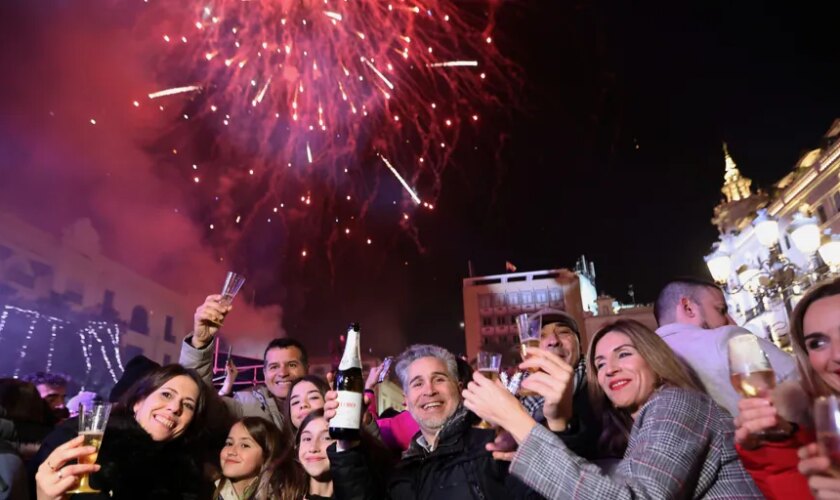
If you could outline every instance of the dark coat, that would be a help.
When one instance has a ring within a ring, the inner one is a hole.
[[[370,467],[370,462],[363,447],[358,447],[338,453],[334,444],[328,449],[336,499],[369,500],[387,498],[402,500],[448,500],[538,498],[527,490],[522,483],[507,473],[507,463],[496,461],[484,447],[495,438],[495,430],[474,428],[477,418],[461,406],[445,425],[439,435],[437,447],[429,453],[415,441],[419,433],[392,472],[385,478],[380,470]]]
[[[100,495],[85,495],[86,500],[101,498],[132,499],[204,499],[212,497],[213,484],[203,479],[200,461],[196,457],[202,455],[189,447],[180,439],[167,442],[156,442],[140,427],[131,415],[112,414],[108,423],[97,462],[103,468],[91,476],[91,486],[102,491]],[[37,468],[56,447],[77,436],[78,423],[76,419],[70,419],[57,427],[45,440],[34,461],[33,470]]]

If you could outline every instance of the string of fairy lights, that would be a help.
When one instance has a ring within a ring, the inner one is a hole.
[[[47,330],[48,342],[45,370],[49,372],[54,367],[56,341],[60,335],[76,335],[79,339],[84,366],[83,373],[73,373],[83,385],[98,363],[104,363],[112,382],[116,382],[124,370],[123,363],[120,354],[120,344],[121,332],[118,324],[109,322],[90,320],[81,325],[33,310],[5,304],[0,313],[0,343],[11,345],[12,337],[18,337],[21,330],[6,327],[10,319],[23,319],[28,322],[18,349],[19,355],[16,360],[12,374],[17,379],[21,374],[33,343],[42,340],[41,330]],[[12,367],[6,367],[6,371]]]

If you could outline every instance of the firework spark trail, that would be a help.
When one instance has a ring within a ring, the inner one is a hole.
[[[162,97],[175,95],[184,93],[195,92],[201,90],[201,87],[197,85],[178,87],[167,89],[152,93],[148,95],[149,99],[156,99]]]
[[[511,102],[513,64],[499,53],[491,40],[498,1],[488,0],[481,14],[463,11],[450,0],[395,0],[390,3],[378,0],[204,0],[200,2],[169,3],[154,15],[167,20],[167,32],[153,33],[172,68],[166,78],[174,88],[152,94],[149,98],[191,92],[184,117],[203,120],[218,131],[216,155],[257,157],[267,172],[262,200],[236,210],[248,220],[261,218],[260,210],[316,193],[326,211],[336,211],[340,200],[342,206],[337,221],[363,214],[377,193],[368,188],[382,171],[369,162],[374,151],[381,152],[383,160],[408,193],[395,212],[401,215],[405,204],[421,205],[420,199],[435,201],[441,188],[440,180],[465,125],[478,126],[481,112]],[[216,186],[202,177],[202,186],[217,197],[227,195],[245,175],[235,171],[250,168],[237,159],[219,157],[217,173],[227,179]],[[214,213],[212,218],[232,220],[233,213]],[[202,85],[179,86],[187,78]],[[404,176],[397,173],[390,161],[400,165]],[[355,201],[355,212],[344,201]]]
[[[387,158],[381,157],[382,160],[410,195],[413,200],[417,205],[421,204],[421,200],[416,193],[408,184],[405,180],[398,172],[394,166],[389,162]]]

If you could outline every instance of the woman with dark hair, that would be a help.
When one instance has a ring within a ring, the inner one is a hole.
[[[840,496],[840,479],[829,472],[830,460],[819,454],[814,440],[812,407],[815,400],[823,396],[840,396],[840,278],[815,287],[798,302],[792,315],[790,335],[800,377],[799,381],[784,382],[764,397],[746,398],[739,402],[739,415],[736,419],[737,430],[735,436],[743,460],[768,498],[790,498],[806,496],[810,493],[819,498]],[[768,442],[762,438],[763,432],[771,429],[789,434],[787,439]]]
[[[313,410],[322,409],[325,403],[325,396],[329,389],[328,383],[321,377],[314,375],[306,375],[293,383],[289,390],[289,395],[285,402],[284,409],[286,421],[291,423],[293,430],[297,430],[305,417]]]
[[[296,445],[297,451],[297,457],[308,477],[308,484],[304,498],[308,500],[321,500],[333,498],[333,483],[327,449],[334,441],[329,434],[328,423],[324,416],[323,408],[310,412],[303,420],[299,428]]]
[[[291,431],[286,427],[279,429],[272,423],[260,417],[246,417],[233,425],[220,455],[221,468],[223,476],[218,482],[213,496],[213,500],[298,500],[303,492],[303,474],[295,464],[291,449]],[[280,484],[271,484],[275,474]]]
[[[592,337],[586,360],[592,401],[603,422],[601,449],[624,456],[611,475],[607,475],[596,465],[575,454],[551,431],[537,424],[524,408],[503,386],[477,373],[464,393],[465,405],[483,418],[506,429],[519,444],[509,472],[549,500],[580,496],[592,498],[764,498],[741,464],[734,449],[731,417],[697,387],[669,347],[657,334],[638,322],[622,320],[605,326]],[[559,357],[545,350],[529,349],[532,354],[519,368],[541,368],[565,383],[558,403],[570,419],[573,369]]]
[[[43,440],[51,431],[55,417],[48,404],[42,397],[34,384],[11,378],[2,378],[0,382],[0,499],[29,499],[30,486],[24,464],[35,455]]]
[[[199,435],[202,431],[206,400],[206,387],[196,373],[192,370],[174,364],[158,368],[146,374],[126,392],[111,413],[96,464],[72,464],[72,460],[96,451],[91,447],[82,446],[83,438],[78,436],[78,419],[71,419],[61,424],[44,442],[36,457],[37,471],[35,475],[38,499],[61,498],[76,485],[80,474],[91,472],[91,487],[102,491],[97,495],[89,495],[90,498],[156,498],[167,499],[208,498],[213,485],[203,479],[200,460]]]

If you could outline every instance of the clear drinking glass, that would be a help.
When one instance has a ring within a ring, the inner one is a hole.
[[[221,292],[220,294],[222,297],[219,303],[223,306],[230,306],[238,292],[244,284],[245,278],[241,275],[234,272],[228,272]],[[221,326],[221,322],[217,322],[212,320],[207,320],[205,321],[215,326]]]
[[[728,342],[728,354],[730,369],[731,382],[736,391],[744,397],[766,397],[775,386],[775,375],[766,355],[759,345],[757,337],[751,334],[744,334],[731,338]]]
[[[79,430],[79,435],[84,436],[83,446],[92,446],[96,448],[94,452],[78,459],[79,464],[92,464],[96,462],[110,413],[112,404],[103,402],[97,402],[89,409],[80,408],[80,412],[78,416]],[[89,473],[81,476],[79,484],[75,489],[67,492],[69,494],[77,494],[100,493],[100,491],[92,488],[89,483]]]
[[[829,459],[831,464],[830,469],[830,473],[836,477],[840,477],[840,404],[836,396],[832,395],[825,397],[821,397],[816,400],[814,404],[814,420],[818,446],[821,454]]]
[[[479,372],[484,376],[494,381],[499,380],[500,378],[500,370],[502,358],[502,354],[484,351],[480,351],[477,356],[477,371]],[[492,428],[492,424],[484,420],[480,421],[475,427],[486,429]]]
[[[538,348],[540,343],[541,328],[539,316],[533,318],[526,313],[517,316],[516,320],[516,324],[520,340],[520,353],[523,361],[527,359],[529,355],[528,350],[532,348]],[[532,396],[537,394],[531,391],[520,387],[519,392],[519,396]],[[527,370],[531,373],[538,371],[534,367]]]
[[[731,382],[736,391],[744,397],[769,397],[776,384],[775,374],[769,362],[765,353],[761,348],[757,337],[752,334],[743,334],[730,339],[727,343]],[[785,439],[789,436],[779,428],[771,428],[756,434],[762,438],[768,440],[776,440]]]

